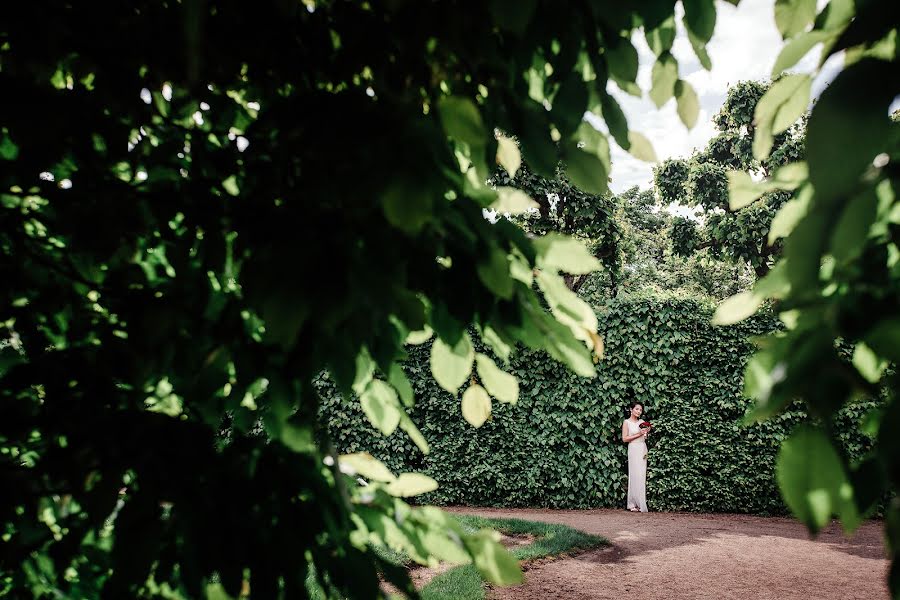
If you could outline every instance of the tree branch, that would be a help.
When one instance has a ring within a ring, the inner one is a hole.
[[[577,293],[584,284],[589,278],[589,274],[584,274],[574,279],[571,290]]]

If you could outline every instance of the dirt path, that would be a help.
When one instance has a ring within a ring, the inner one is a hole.
[[[851,539],[845,538],[838,525],[832,525],[812,541],[803,526],[789,518],[768,518],[739,515],[716,515],[681,513],[632,513],[622,510],[594,510],[466,509],[450,510],[493,517],[509,517],[563,524],[608,538],[614,545],[568,558],[538,561],[527,566],[524,585],[492,589],[488,596],[494,600],[617,599],[655,600],[722,599],[755,600],[880,600],[889,598],[886,583],[888,569],[880,521],[867,521]]]

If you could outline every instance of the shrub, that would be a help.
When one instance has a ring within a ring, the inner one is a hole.
[[[751,337],[771,332],[779,323],[771,314],[757,316],[732,327],[711,326],[712,305],[688,299],[633,298],[610,302],[599,315],[607,356],[599,363],[597,379],[579,378],[544,354],[526,352],[514,358],[509,368],[521,381],[518,405],[494,403],[491,419],[480,428],[472,428],[460,416],[460,401],[436,386],[428,368],[428,345],[412,347],[405,368],[418,398],[413,416],[433,449],[425,457],[402,435],[374,436],[357,402],[343,402],[328,381],[319,381],[324,398],[321,415],[339,452],[369,451],[396,471],[422,471],[440,481],[440,488],[424,498],[431,503],[495,506],[542,506],[560,508],[623,507],[627,483],[627,453],[619,435],[628,400],[641,400],[656,432],[650,439],[648,501],[653,509],[768,514],[785,513],[773,472],[779,445],[797,424],[810,418],[797,406],[765,422],[743,427],[742,418],[752,402],[742,395],[742,372],[752,349]],[[857,430],[859,419],[877,405],[875,401],[862,401],[845,408],[832,423],[852,461],[863,457],[872,442]]]

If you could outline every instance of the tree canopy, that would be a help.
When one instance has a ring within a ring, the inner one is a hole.
[[[466,532],[438,510],[410,507],[401,499],[432,489],[436,482],[418,474],[393,474],[368,455],[337,457],[317,425],[314,380],[325,370],[385,436],[401,429],[426,453],[429,446],[404,410],[415,400],[401,366],[405,343],[423,343],[433,331],[432,370],[439,385],[454,393],[466,385],[461,412],[475,426],[487,418],[493,397],[514,402],[514,380],[500,368],[516,344],[543,350],[581,375],[593,375],[597,317],[564,283],[559,272],[578,276],[601,267],[584,247],[558,234],[532,240],[510,222],[485,222],[481,209],[513,201],[510,190],[485,184],[494,161],[511,168],[522,157],[493,131],[514,135],[534,172],[552,178],[561,158],[569,181],[587,193],[604,193],[610,168],[608,137],[581,120],[586,109],[602,115],[615,142],[638,157],[653,158],[648,140],[628,127],[608,84],[640,95],[632,33],[641,29],[656,56],[650,96],[658,106],[675,97],[684,120],[696,119],[696,94],[680,79],[674,55],[675,1],[584,2],[567,11],[550,2],[298,2],[244,4],[217,0],[144,1],[114,4],[20,3],[6,11],[0,29],[0,83],[5,91],[0,116],[0,321],[11,344],[0,350],[0,517],[4,533],[0,564],[6,588],[40,597],[95,597],[306,596],[311,586],[333,596],[379,596],[379,573],[413,596],[409,578],[373,554],[373,544],[400,548],[419,561],[473,561],[484,577],[499,584],[519,580],[518,566],[488,532]],[[683,20],[701,62],[716,19],[712,0],[686,2]],[[477,331],[495,356],[475,355],[468,331]],[[350,474],[369,480],[359,488]]]
[[[732,210],[729,204],[729,176],[751,182],[753,177],[770,177],[779,167],[803,159],[803,119],[798,119],[773,138],[771,152],[763,158],[754,157],[753,142],[758,123],[753,119],[758,104],[771,85],[765,82],[743,81],[729,88],[724,104],[713,120],[719,133],[710,141],[705,149],[688,158],[670,159],[663,162],[654,170],[655,187],[664,203],[677,203],[698,208],[703,220],[702,227],[691,219],[682,217],[676,221],[671,231],[672,247],[679,255],[686,256],[707,248],[713,253],[751,266],[758,277],[766,275],[780,251],[780,242],[769,240],[768,233],[773,216],[790,196],[789,192],[779,189],[766,192],[761,201]]]
[[[615,143],[640,158],[654,158],[649,141],[629,127],[607,85],[640,95],[632,34],[641,30],[654,55],[649,96],[658,107],[674,98],[682,121],[694,124],[699,105],[672,52],[676,29],[675,1],[582,2],[565,11],[553,2],[370,2],[281,1],[252,6],[222,0],[144,1],[112,4],[20,3],[6,11],[0,29],[0,279],[0,317],[7,342],[0,350],[0,567],[4,589],[40,597],[305,597],[315,588],[331,596],[379,596],[379,574],[414,596],[408,576],[377,557],[372,546],[401,548],[418,561],[469,561],[496,584],[519,580],[518,566],[488,532],[466,532],[440,511],[404,503],[437,484],[420,473],[393,473],[367,455],[336,456],[318,425],[315,380],[325,371],[384,435],[407,435],[426,453],[429,445],[405,411],[415,401],[401,365],[407,343],[431,342],[431,368],[438,385],[461,396],[461,415],[475,427],[485,422],[494,400],[515,402],[517,385],[503,367],[516,345],[544,351],[581,375],[592,376],[601,347],[595,315],[562,278],[594,272],[602,265],[585,247],[558,233],[531,240],[512,222],[487,223],[481,210],[528,206],[512,189],[486,183],[497,162],[514,175],[523,158],[536,174],[551,180],[562,160],[566,180],[587,194],[604,194],[610,170],[608,137],[582,120],[586,110],[601,115]],[[900,487],[900,383],[888,364],[900,362],[900,220],[897,197],[898,126],[887,114],[898,90],[897,2],[778,0],[774,18],[787,42],[772,73],[774,81],[753,108],[751,154],[764,168],[777,158],[780,141],[808,108],[812,76],[784,73],[815,47],[826,57],[845,50],[845,67],[813,106],[801,154],[776,163],[756,182],[743,163],[706,164],[693,178],[709,177],[707,204],[723,210],[721,168],[728,168],[728,212],[761,210],[775,190],[792,193],[771,220],[770,240],[784,239],[783,255],[752,289],[722,303],[715,321],[733,323],[773,298],[787,330],[767,340],[748,365],[745,391],[759,400],[755,418],[765,418],[800,397],[818,421],[796,432],[781,449],[777,475],[787,504],[815,531],[835,513],[851,531],[883,491]],[[886,394],[886,408],[864,421],[877,443],[869,459],[852,465],[834,448],[827,420],[859,393]],[[688,39],[702,65],[716,21],[713,0],[683,2]],[[892,552],[900,546],[900,504],[893,502],[885,519]],[[715,142],[745,153],[748,131]],[[491,355],[475,352],[470,331],[482,338]],[[853,345],[852,362],[843,361],[837,342]],[[892,566],[893,593],[900,589],[900,562]]]
[[[808,109],[813,75],[780,75],[821,43],[820,68],[829,57],[844,51],[844,66],[813,106],[806,129],[803,159],[780,167],[766,179],[755,183],[740,175],[729,179],[730,210],[738,210],[775,189],[794,192],[774,216],[769,237],[784,240],[783,256],[754,287],[727,300],[717,309],[716,322],[733,323],[752,313],[767,300],[773,300],[786,330],[761,341],[759,351],[749,360],[745,376],[745,392],[758,401],[750,419],[764,419],[779,412],[796,399],[803,399],[816,421],[797,430],[781,447],[776,472],[784,498],[794,513],[816,533],[837,513],[846,531],[853,531],[886,492],[892,499],[885,518],[888,545],[894,557],[889,580],[893,596],[900,597],[900,527],[900,503],[896,496],[900,483],[900,376],[895,368],[900,359],[900,203],[898,197],[900,146],[900,123],[890,118],[890,107],[900,91],[900,66],[897,41],[900,5],[877,1],[856,4],[833,0],[817,12],[815,2],[792,0],[776,3],[776,21],[786,41],[771,75],[778,79],[756,104],[752,148],[756,160],[771,160],[778,137]],[[877,442],[866,460],[850,463],[838,449],[830,423],[839,409],[862,395],[884,395],[885,407],[865,416],[859,427]]]
[[[697,252],[684,256],[672,250],[672,234],[685,218],[673,213],[659,202],[654,190],[633,187],[617,196],[616,220],[622,233],[619,245],[622,267],[609,290],[609,295],[631,294],[669,295],[720,300],[749,287],[753,280],[752,273],[744,263],[734,262],[727,257],[704,252]],[[598,280],[609,277],[603,273],[591,276]]]
[[[619,270],[619,253],[620,227],[615,217],[616,203],[610,193],[594,194],[586,192],[573,185],[567,178],[565,165],[559,165],[554,178],[546,178],[534,172],[523,162],[521,166],[512,177],[506,169],[500,169],[491,180],[494,185],[512,187],[526,194],[533,201],[528,210],[518,213],[513,219],[528,234],[534,236],[545,236],[549,234],[563,234],[582,241],[589,247],[591,254],[599,260],[608,276],[615,277]],[[577,292],[592,274],[586,273],[575,275],[564,273],[564,281],[571,290]]]

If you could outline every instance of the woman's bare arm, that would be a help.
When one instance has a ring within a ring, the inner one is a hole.
[[[623,422],[622,427],[622,442],[627,443],[644,436],[644,429],[635,434],[628,434],[627,422]]]

